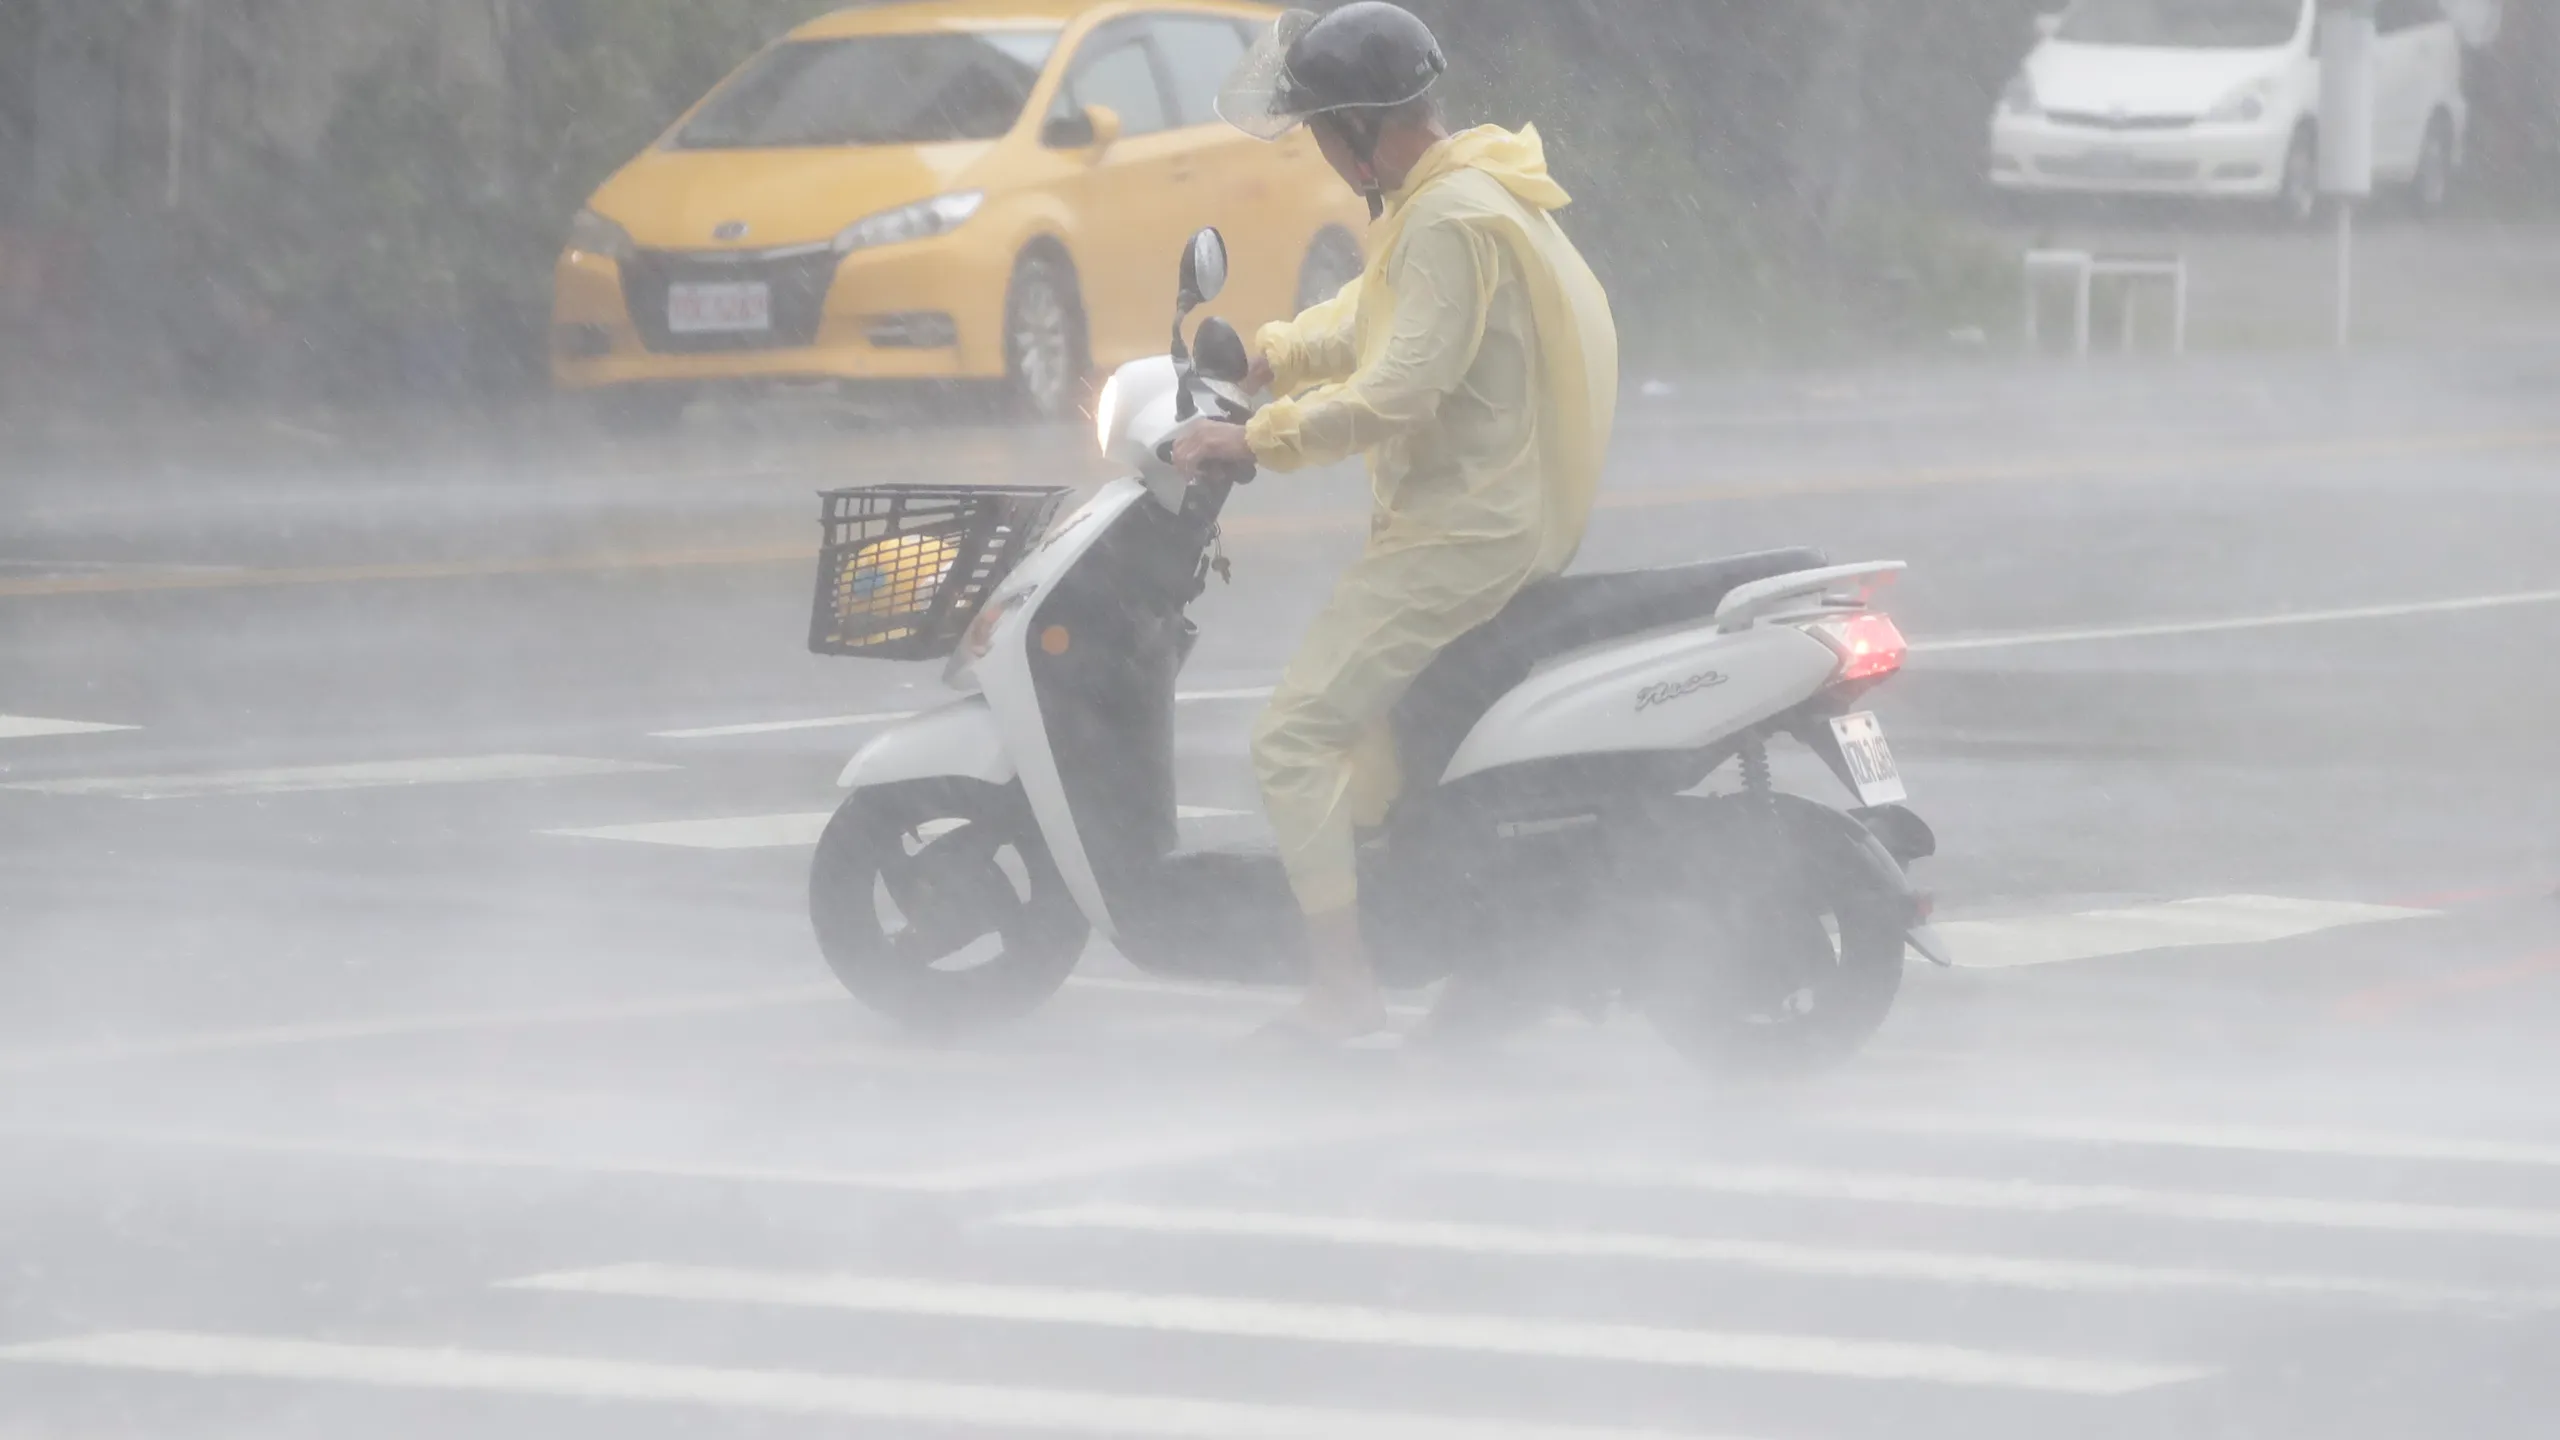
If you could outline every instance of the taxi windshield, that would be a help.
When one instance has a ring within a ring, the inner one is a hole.
[[[2077,44],[2182,49],[2256,49],[2283,46],[2297,35],[2307,12],[2302,0],[2082,0],[2067,13],[2056,38]]]
[[[872,36],[787,42],[766,52],[729,80],[677,134],[674,148],[698,150],[832,146],[883,146],[998,139],[1018,122],[1059,37],[1056,30],[1009,30]]]

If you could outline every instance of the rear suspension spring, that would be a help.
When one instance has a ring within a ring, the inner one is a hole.
[[[1766,743],[1762,738],[1755,736],[1745,742],[1740,755],[1741,773],[1745,794],[1756,803],[1767,804],[1773,796],[1774,784]]]

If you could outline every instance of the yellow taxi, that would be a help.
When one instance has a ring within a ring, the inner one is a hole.
[[[1181,245],[1204,224],[1228,234],[1236,265],[1222,308],[1240,324],[1284,317],[1332,294],[1360,272],[1366,211],[1302,133],[1272,147],[1220,123],[1213,104],[1231,68],[1280,13],[1272,7],[1204,0],[902,0],[848,10],[805,24],[751,60],[592,196],[556,265],[552,362],[561,389],[595,393],[628,420],[673,414],[693,385],[752,380],[1003,380],[1028,414],[1061,417],[1082,404],[1088,377],[1167,346]]]

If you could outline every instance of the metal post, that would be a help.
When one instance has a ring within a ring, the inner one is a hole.
[[[2092,347],[2094,288],[2094,264],[2084,264],[2078,269],[2076,299],[2076,324],[2075,337],[2077,358],[2083,362],[2090,358]]]
[[[192,81],[193,39],[196,15],[196,0],[170,0],[168,25],[166,145],[164,207],[172,212],[182,208],[186,197],[187,164]]]
[[[2338,219],[2336,297],[2336,348],[2342,352],[2351,349],[2353,328],[2353,246],[2355,201],[2342,197],[2337,202]]]
[[[2185,255],[2181,252],[2173,279],[2174,318],[2173,323],[2173,354],[2182,358],[2186,353],[2188,336],[2189,280]]]

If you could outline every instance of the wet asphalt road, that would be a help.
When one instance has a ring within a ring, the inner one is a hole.
[[[806,830],[866,725],[819,723],[930,704],[933,674],[805,655],[814,487],[873,479],[1092,480],[1071,433],[826,426],[799,412],[704,415],[662,444],[280,442],[271,453],[11,476],[0,521],[0,1433],[11,1437],[807,1434],[1997,1436],[2530,1436],[2560,1404],[2560,1064],[2560,798],[2548,730],[2560,693],[2560,355],[2517,350],[2395,359],[1694,385],[1635,402],[1584,568],[1625,568],[1798,542],[1914,564],[1892,607],[1921,650],[1877,705],[1946,854],[1925,870],[1971,968],[1911,974],[1903,1009],[1857,1068],[1797,1090],[1708,1091],[1631,1018],[1559,1021],[1487,1059],[1274,1065],[1233,1045],[1275,998],[1154,984],[1100,950],[1054,1008],[1021,1027],[938,1046],[901,1039],[832,989],[802,918]],[[1205,601],[1193,693],[1267,686],[1360,530],[1360,482],[1343,476],[1266,483],[1235,511],[1236,586]],[[1250,837],[1249,700],[1186,705],[1182,779],[1203,840]]]

